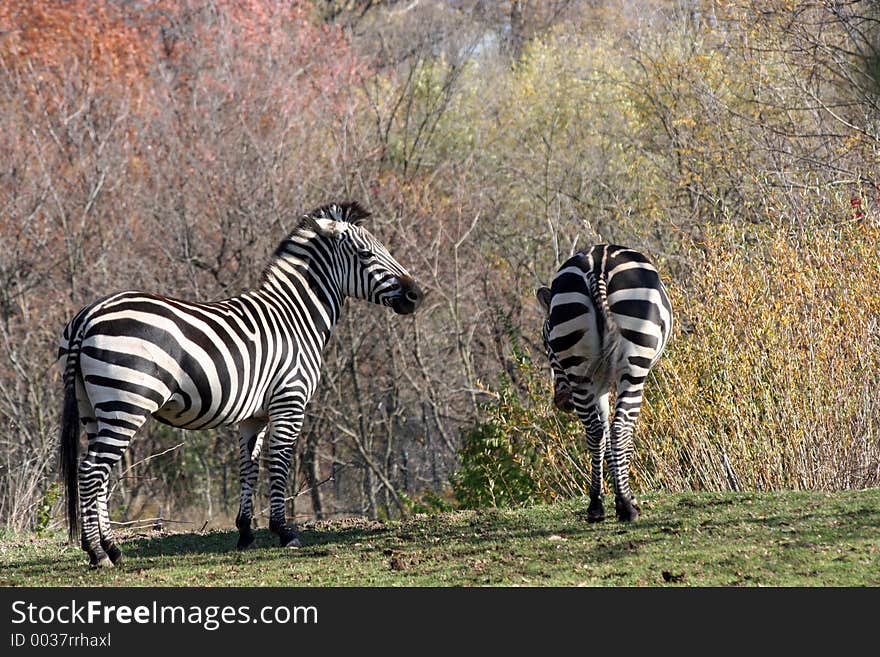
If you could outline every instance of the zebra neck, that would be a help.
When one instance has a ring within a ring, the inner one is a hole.
[[[278,258],[265,271],[258,293],[265,302],[275,308],[286,325],[298,336],[314,343],[321,349],[325,346],[339,318],[344,298],[340,290],[340,284],[334,277],[317,269],[310,262],[287,256]]]

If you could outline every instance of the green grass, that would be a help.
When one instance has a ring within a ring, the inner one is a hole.
[[[380,522],[354,519],[301,525],[302,548],[281,550],[265,529],[257,533],[257,548],[243,553],[235,551],[235,531],[169,534],[142,532],[128,535],[123,542],[124,564],[108,571],[89,570],[85,554],[60,536],[0,538],[0,586],[105,586],[424,586],[428,585],[517,586],[605,585],[626,586],[880,586],[880,489],[834,493],[813,492],[697,494],[651,494],[641,498],[642,519],[628,526],[610,518],[599,524],[586,523],[587,499],[522,509],[467,511],[418,516],[398,522]]]

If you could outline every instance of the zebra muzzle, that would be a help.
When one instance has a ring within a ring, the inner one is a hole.
[[[424,296],[423,292],[413,279],[409,275],[399,276],[399,280],[400,289],[397,295],[391,299],[390,304],[394,312],[398,314],[404,315],[413,313],[420,305]]]

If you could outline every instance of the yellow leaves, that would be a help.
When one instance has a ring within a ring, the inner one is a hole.
[[[708,229],[700,251],[706,255],[689,258],[697,264],[688,283],[672,281],[669,288],[679,327],[656,375],[655,387],[645,388],[651,403],[643,416],[644,448],[653,463],[663,463],[677,455],[727,450],[740,477],[751,478],[750,486],[777,487],[819,486],[834,470],[816,456],[825,453],[829,462],[863,437],[853,430],[852,416],[870,417],[877,396],[868,379],[854,375],[855,362],[866,372],[880,371],[880,342],[877,337],[880,308],[880,268],[877,264],[879,229],[864,223],[848,222],[815,229],[762,226],[751,227],[715,226]],[[670,467],[667,476],[674,478],[687,474]],[[720,472],[716,486],[725,486]],[[656,484],[674,485],[661,479]]]

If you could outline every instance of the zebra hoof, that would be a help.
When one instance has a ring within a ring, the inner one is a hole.
[[[284,523],[279,523],[274,525],[270,524],[270,530],[277,534],[279,538],[279,545],[282,547],[299,547],[301,546],[295,526]]]
[[[111,545],[104,548],[113,565],[118,565],[122,560],[122,553],[119,547],[115,545]]]
[[[587,511],[587,519],[589,523],[594,523],[603,521],[605,517],[605,512],[601,499],[597,499],[591,501]]]
[[[604,509],[600,509],[596,511],[588,510],[587,517],[587,521],[590,523],[596,523],[604,521],[605,517]]]
[[[638,506],[631,500],[617,499],[615,504],[617,517],[620,522],[632,522],[638,519],[640,514]]]
[[[244,551],[253,548],[255,545],[255,539],[254,535],[241,535],[238,540],[236,548],[239,551]]]
[[[97,560],[96,562],[91,564],[91,567],[95,569],[106,569],[115,567],[113,563],[109,557],[105,555]]]

